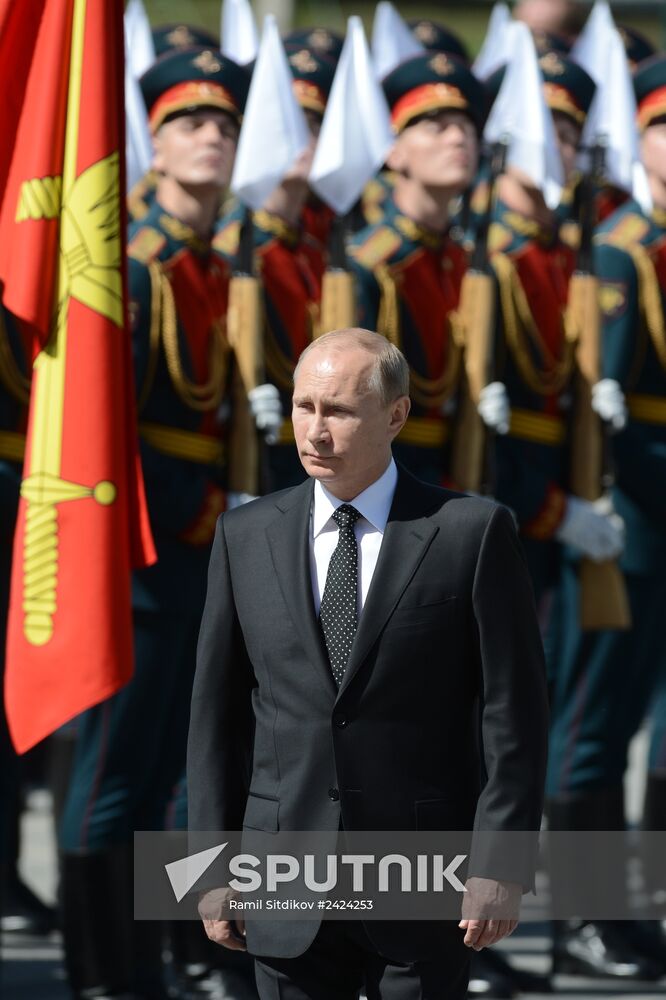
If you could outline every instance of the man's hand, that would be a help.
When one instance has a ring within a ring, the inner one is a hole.
[[[245,922],[241,917],[233,920],[225,919],[229,912],[228,902],[232,898],[237,898],[237,894],[230,888],[225,889],[214,889],[202,894],[199,900],[198,909],[208,938],[214,942],[232,950],[246,950],[245,938]]]
[[[466,882],[462,908],[463,917],[459,923],[459,928],[465,930],[464,944],[478,951],[497,942],[511,934],[517,926],[522,896],[522,887],[519,883],[497,881],[479,877],[470,877]]]

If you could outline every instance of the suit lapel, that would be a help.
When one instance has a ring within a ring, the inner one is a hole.
[[[309,540],[311,507],[313,492],[313,481],[309,480],[276,501],[276,506],[281,512],[266,529],[274,567],[283,596],[302,641],[306,654],[320,681],[335,696],[336,689],[318,621],[315,615],[312,589]]]
[[[339,693],[344,692],[361,665],[425,555],[438,529],[425,515],[435,507],[441,506],[441,494],[439,490],[433,503],[433,493],[427,485],[421,483],[399,466],[399,477],[378,559]]]

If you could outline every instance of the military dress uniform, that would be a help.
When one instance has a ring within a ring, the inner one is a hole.
[[[225,329],[230,271],[227,263],[184,223],[166,212],[155,198],[145,218],[130,228],[128,245],[130,309],[141,457],[150,519],[158,558],[156,564],[132,574],[135,674],[125,689],[79,717],[76,756],[59,838],[64,855],[65,940],[70,979],[75,990],[104,987],[109,992],[131,989],[139,996],[159,995],[160,960],[159,938],[146,939],[151,926],[131,923],[131,866],[133,830],[164,828],[168,803],[183,776],[191,691],[199,625],[205,599],[208,559],[216,522],[227,503],[229,457],[233,446],[233,393],[238,383]],[[244,69],[211,49],[190,49],[160,59],[141,80],[153,132],[172,114],[204,107],[222,110],[238,120],[249,88]],[[183,782],[173,825],[183,828],[186,821]],[[146,953],[132,956],[132,938]]]
[[[380,332],[402,350],[410,366],[410,394],[413,406],[406,424],[394,444],[395,455],[412,473],[425,480],[442,485],[448,478],[451,431],[450,412],[459,383],[462,357],[462,330],[457,312],[462,281],[467,265],[466,252],[445,233],[433,233],[399,212],[392,195],[385,200],[380,221],[365,227],[352,237],[348,250],[356,281],[359,325]],[[395,130],[400,131],[421,115],[447,109],[462,110],[479,123],[484,103],[480,84],[459,60],[440,53],[407,60],[383,80]]]
[[[560,239],[558,216],[549,227],[512,209],[498,200],[489,234],[490,261],[497,280],[495,378],[505,384],[512,409],[508,434],[495,436],[493,495],[516,513],[538,603],[552,590],[558,579],[561,546],[555,537],[566,510],[569,457],[567,427],[574,362],[574,344],[568,334],[567,310],[570,280],[575,267],[575,252]],[[546,102],[552,111],[568,115],[581,127],[594,93],[594,83],[584,71],[557,53],[551,52],[540,60]],[[491,77],[490,92],[498,92],[504,70]]]
[[[575,266],[574,253],[559,241],[556,226],[548,229],[498,202],[489,237],[490,260],[498,283],[495,378],[504,383],[512,406],[508,435],[495,437],[495,468],[494,497],[511,507],[517,517],[538,601],[557,580],[560,547],[555,537],[566,507],[567,459],[567,396],[573,371],[573,345],[566,336],[566,314],[569,282]]]
[[[279,390],[284,417],[278,441],[265,447],[262,474],[262,493],[295,486],[306,478],[295,446],[291,416],[294,368],[302,352],[321,331],[319,322],[323,276],[328,261],[329,243],[334,213],[314,196],[310,196],[303,209],[297,226],[292,225],[276,214],[264,209],[252,213],[253,232],[254,268],[261,287],[264,318],[264,342],[266,379]],[[302,46],[290,43],[284,46],[293,79],[293,92],[301,107],[323,117],[335,70],[334,60]],[[214,241],[214,248],[233,264],[245,210],[237,205],[220,223]]]
[[[656,209],[649,216],[631,199],[599,227],[595,241],[595,267],[600,283],[600,305],[603,323],[603,375],[618,382],[625,394],[628,411],[627,427],[612,437],[615,481],[612,501],[626,526],[626,545],[620,564],[626,576],[634,626],[630,631],[582,634],[576,627],[576,617],[564,616],[572,635],[567,638],[568,654],[558,666],[558,685],[555,698],[548,789],[551,796],[612,788],[620,801],[628,744],[642,719],[659,677],[664,677],[664,656],[660,622],[664,593],[666,458],[666,340],[664,329],[666,294],[666,213]],[[640,125],[643,129],[666,114],[666,58],[646,62],[635,78]],[[652,759],[659,759],[661,738],[657,732]]]
[[[663,328],[663,305],[666,300],[666,216],[647,217],[632,199],[601,226],[596,237],[595,266],[600,282],[600,301],[603,323],[603,376],[617,381],[625,391],[629,415],[627,427],[612,438],[616,482],[613,491],[613,506],[626,523],[626,546],[620,564],[628,584],[633,624],[632,630],[582,634],[576,627],[576,586],[566,589],[564,619],[576,637],[568,636],[568,653],[557,666],[548,786],[550,796],[612,786],[620,790],[627,761],[628,744],[644,716],[656,680],[665,662],[660,624],[666,594],[663,567],[666,556],[666,527],[664,523],[666,488],[666,340],[662,349],[655,335]],[[649,300],[651,310],[662,310],[661,319],[646,311]],[[575,565],[569,565],[569,574],[575,578]],[[658,329],[650,326],[654,317]]]
[[[626,582],[632,620],[631,630],[582,631],[579,626],[577,561],[565,558],[558,598],[561,637],[556,649],[547,789],[551,825],[558,829],[622,830],[625,824],[623,783],[629,744],[657,691],[656,712],[666,686],[666,662],[662,634],[666,586],[663,569],[666,552],[666,264],[666,212],[655,210],[649,216],[631,199],[599,227],[595,238],[594,269],[600,282],[599,299],[602,321],[602,376],[618,383],[625,395],[628,413],[627,425],[610,439],[614,474],[613,507],[625,522],[626,542],[619,564]],[[657,978],[666,968],[666,947],[638,926],[599,923],[594,930],[569,928],[555,950],[556,963],[568,970],[581,969],[581,943],[586,930],[593,951],[583,953],[584,967],[626,978]],[[645,128],[666,114],[666,58],[649,63],[635,76],[639,126]],[[664,829],[666,818],[666,779],[658,764],[663,747],[663,720],[655,716],[644,824],[650,830]]]

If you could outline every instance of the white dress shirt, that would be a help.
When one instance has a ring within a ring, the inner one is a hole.
[[[355,523],[354,528],[358,549],[357,576],[357,605],[359,616],[364,606],[377,562],[398,478],[396,462],[392,459],[382,476],[352,500],[342,501],[331,494],[319,481],[315,481],[311,513],[310,554],[311,573],[315,612],[318,616],[330,560],[339,540],[339,529],[331,514],[345,502],[357,509],[361,516]]]

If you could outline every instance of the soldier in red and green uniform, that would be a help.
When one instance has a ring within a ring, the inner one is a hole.
[[[199,625],[205,596],[208,558],[217,516],[239,496],[230,493],[233,431],[237,404],[234,358],[227,342],[225,324],[230,273],[225,261],[212,251],[211,243],[220,204],[230,179],[248,84],[247,71],[211,48],[196,48],[162,56],[141,80],[154,142],[154,165],[159,177],[155,198],[146,217],[129,232],[129,284],[141,455],[151,524],[158,555],[157,564],[133,575],[135,675],[122,692],[80,716],[73,776],[61,830],[64,890],[64,935],[68,969],[74,994],[162,997],[159,927],[132,921],[131,867],[133,830],[163,828],[172,791],[184,773],[190,695]],[[184,825],[183,793],[176,802],[176,826]]]
[[[519,524],[538,603],[549,595],[557,582],[563,541],[576,545],[593,558],[617,553],[620,540],[614,523],[591,505],[568,494],[568,470],[567,423],[574,362],[574,345],[567,336],[567,309],[570,279],[575,267],[575,253],[559,239],[559,219],[547,206],[540,190],[523,174],[510,166],[497,182],[497,199],[489,239],[492,266],[498,283],[495,376],[506,385],[511,409],[508,433],[495,437],[495,496],[514,510]],[[540,60],[546,102],[553,114],[558,143],[566,175],[571,176],[585,117],[594,93],[594,83],[585,71],[559,54],[550,52]],[[598,535],[604,552],[595,548]],[[497,78],[489,82],[498,88]]]
[[[265,319],[264,334],[266,377],[279,391],[284,417],[278,438],[265,451],[264,490],[287,489],[306,478],[295,447],[290,416],[293,370],[300,355],[318,333],[323,273],[327,262],[329,237],[334,216],[330,209],[313,196],[306,182],[335,70],[335,63],[330,59],[302,46],[287,44],[285,48],[293,80],[293,91],[306,116],[311,136],[311,146],[297,161],[260,210],[253,213],[254,266],[261,284]],[[221,222],[214,241],[214,247],[232,262],[237,249],[243,210],[239,206]]]
[[[181,22],[156,26],[151,31],[156,59],[166,54],[194,47],[207,47],[217,52],[220,41],[203,28]],[[145,218],[154,199],[158,178],[157,174],[151,169],[132,187],[127,198],[128,212],[131,220],[140,220]]]
[[[449,201],[469,186],[477,168],[478,134],[484,109],[483,88],[463,63],[441,52],[412,58],[393,70],[383,82],[397,139],[387,163],[396,175],[392,196],[385,204],[382,220],[357,232],[348,248],[357,285],[359,325],[379,331],[399,346],[410,364],[412,409],[407,424],[395,444],[396,457],[420,478],[442,484],[448,475],[451,408],[459,382],[461,357],[460,327],[457,315],[461,283],[467,266],[466,253],[449,238]]]
[[[645,61],[634,75],[642,156],[654,207],[648,212],[631,199],[597,229],[594,266],[600,282],[603,379],[596,388],[597,411],[618,429],[611,439],[614,470],[613,506],[625,522],[626,544],[620,560],[630,603],[633,627],[627,631],[584,632],[579,628],[577,566],[573,559],[566,559],[560,592],[562,636],[556,665],[547,789],[551,813],[558,815],[560,828],[618,830],[625,826],[623,783],[630,740],[640,726],[655,695],[644,826],[648,831],[666,830],[666,660],[663,637],[663,613],[666,600],[666,382],[666,56]],[[582,928],[571,925],[556,946],[556,964],[560,969],[626,978],[655,978],[666,970],[666,942],[647,928],[602,922]],[[648,892],[664,887],[649,883]]]

